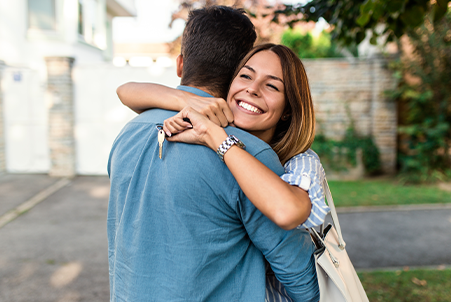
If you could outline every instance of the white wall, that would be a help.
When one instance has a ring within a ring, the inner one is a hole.
[[[50,166],[49,154],[47,141],[48,125],[47,107],[45,100],[45,84],[41,81],[39,73],[33,69],[7,67],[4,71],[1,84],[3,94],[3,98],[6,162],[6,168],[8,172],[19,173],[43,173],[48,171]]]
[[[172,87],[179,85],[180,80],[176,75],[175,67],[160,70],[154,69],[131,67],[117,67],[107,64],[103,64],[95,66],[75,66],[73,73],[75,97],[75,128],[76,150],[76,170],[77,174],[94,175],[103,175],[107,173],[106,167],[110,150],[115,138],[126,123],[137,115],[122,104],[116,94],[116,88],[122,84],[129,81],[144,82],[153,82],[162,84]]]

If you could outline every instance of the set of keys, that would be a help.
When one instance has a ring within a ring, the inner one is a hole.
[[[160,128],[156,127],[160,130],[158,130],[158,135],[159,151],[159,158],[162,159],[163,144],[165,140],[165,134],[162,128]]]
[[[159,158],[162,159],[163,147],[163,142],[164,144],[166,134],[165,133],[162,125],[157,125],[158,135],[159,153]],[[190,123],[191,125],[191,121],[187,118],[183,118],[184,121]]]

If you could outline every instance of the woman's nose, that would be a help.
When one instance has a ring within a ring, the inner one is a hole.
[[[249,87],[248,87],[246,91],[248,91],[246,92],[254,96],[258,96],[258,89],[256,87],[252,86],[251,86]]]

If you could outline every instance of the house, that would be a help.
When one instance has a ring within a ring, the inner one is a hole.
[[[73,175],[75,171],[75,130],[74,97],[76,84],[72,79],[72,69],[81,66],[109,64],[113,57],[112,28],[112,18],[119,16],[135,16],[136,12],[133,0],[0,0],[0,173],[4,171],[18,173],[50,173],[56,175]],[[56,169],[53,169],[64,161],[64,165]]]

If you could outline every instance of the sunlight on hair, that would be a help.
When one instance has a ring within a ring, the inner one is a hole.
[[[71,262],[61,267],[53,273],[50,279],[50,282],[52,286],[56,288],[60,288],[65,286],[73,282],[79,275],[82,270],[82,266],[81,263],[77,262]]]

